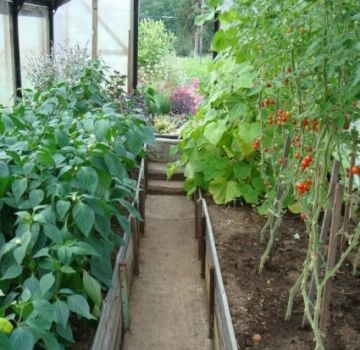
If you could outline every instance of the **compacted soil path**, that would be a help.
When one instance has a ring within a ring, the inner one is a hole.
[[[212,350],[212,344],[208,336],[208,321],[204,282],[200,277],[200,268],[197,254],[196,241],[194,237],[194,210],[193,203],[184,196],[158,195],[146,195],[145,234],[141,239],[140,248],[140,275],[133,280],[130,297],[131,330],[125,334],[123,346],[123,350]]]

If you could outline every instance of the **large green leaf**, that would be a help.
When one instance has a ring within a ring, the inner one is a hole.
[[[16,350],[13,346],[9,338],[4,334],[0,333],[0,349],[3,350]]]
[[[59,299],[57,299],[53,305],[55,310],[57,322],[58,323],[64,327],[66,327],[66,326],[68,322],[70,311],[67,303],[64,302]]]
[[[0,178],[9,176],[10,174],[9,168],[7,164],[5,162],[1,161],[0,162]]]
[[[55,279],[52,273],[50,271],[50,273],[43,275],[40,280],[40,289],[43,296],[51,289],[55,282]]]
[[[204,136],[212,145],[216,146],[219,142],[221,138],[226,131],[227,129],[226,124],[226,120],[221,120],[217,121],[211,122],[210,123],[206,125],[204,132]]]
[[[60,220],[64,219],[65,216],[69,209],[71,205],[70,202],[62,200],[60,200],[56,202],[56,210]]]
[[[28,185],[28,183],[27,179],[23,178],[22,179],[18,179],[13,182],[11,187],[15,198],[18,200],[19,200],[26,190]]]
[[[94,224],[95,220],[95,215],[92,209],[87,205],[82,202],[78,202],[73,209],[72,214],[73,214],[74,220],[76,225],[82,233],[86,236],[88,236]]]
[[[91,194],[93,194],[95,191],[98,185],[98,180],[99,182],[98,176],[96,172],[93,168],[89,167],[82,167],[77,174],[77,178],[79,182],[81,188],[83,189],[87,192]]]
[[[85,292],[96,305],[101,305],[102,299],[101,291],[101,287],[98,281],[95,279],[88,273],[84,270],[83,275],[83,283]]]
[[[241,140],[248,144],[250,144],[256,140],[254,139],[260,138],[262,134],[262,130],[261,125],[258,121],[253,123],[242,123],[239,125],[238,134]]]
[[[20,327],[15,329],[12,333],[10,337],[10,341],[14,349],[19,350],[32,350],[35,342],[34,337],[30,330],[27,328],[25,328]]]
[[[14,264],[12,266],[11,264],[7,270],[6,270],[1,279],[2,280],[14,279],[15,278],[21,275],[21,274],[23,270],[22,266],[21,266]]]
[[[85,298],[81,295],[71,295],[67,298],[69,309],[75,313],[88,319],[94,319],[94,315],[91,315],[89,305]]]
[[[214,199],[214,201],[218,204],[222,204],[227,203],[235,199],[240,196],[241,192],[240,191],[239,185],[237,182],[233,181],[227,181],[227,179],[223,178],[219,178],[212,181],[209,186],[209,191],[212,195]]]

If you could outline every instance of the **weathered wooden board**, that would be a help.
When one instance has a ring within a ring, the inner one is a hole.
[[[238,349],[237,343],[231,317],[227,298],[222,278],[221,271],[216,249],[213,231],[211,222],[206,202],[203,198],[203,214],[206,219],[206,269],[207,271],[205,275],[207,290],[209,287],[209,267],[213,265],[215,272],[215,304],[214,337],[215,349],[224,350],[234,350]],[[208,290],[207,293],[208,299],[210,294]]]

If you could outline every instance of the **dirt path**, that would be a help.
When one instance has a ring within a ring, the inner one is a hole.
[[[140,276],[134,279],[130,297],[131,331],[125,334],[123,350],[211,350],[211,342],[208,338],[208,326],[207,311],[203,281],[200,277],[200,270],[194,236],[194,215],[193,204],[183,196],[148,195],[146,202],[146,232],[141,241],[140,254]]]

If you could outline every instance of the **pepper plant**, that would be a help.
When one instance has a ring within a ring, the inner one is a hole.
[[[152,142],[153,137],[151,132],[137,115],[117,113],[106,94],[106,80],[103,66],[97,61],[89,61],[79,75],[79,79],[75,83],[63,82],[48,85],[40,90],[26,92],[24,99],[13,108],[0,108],[0,349],[32,349],[36,346],[47,349],[65,349],[73,343],[72,322],[76,317],[95,322],[100,315],[103,295],[111,285],[113,250],[122,245],[122,235],[114,229],[114,219],[123,232],[129,232],[128,212],[140,220],[139,214],[131,204],[136,190],[136,181],[129,176],[130,171],[138,167],[139,156],[143,156],[143,144]]]

